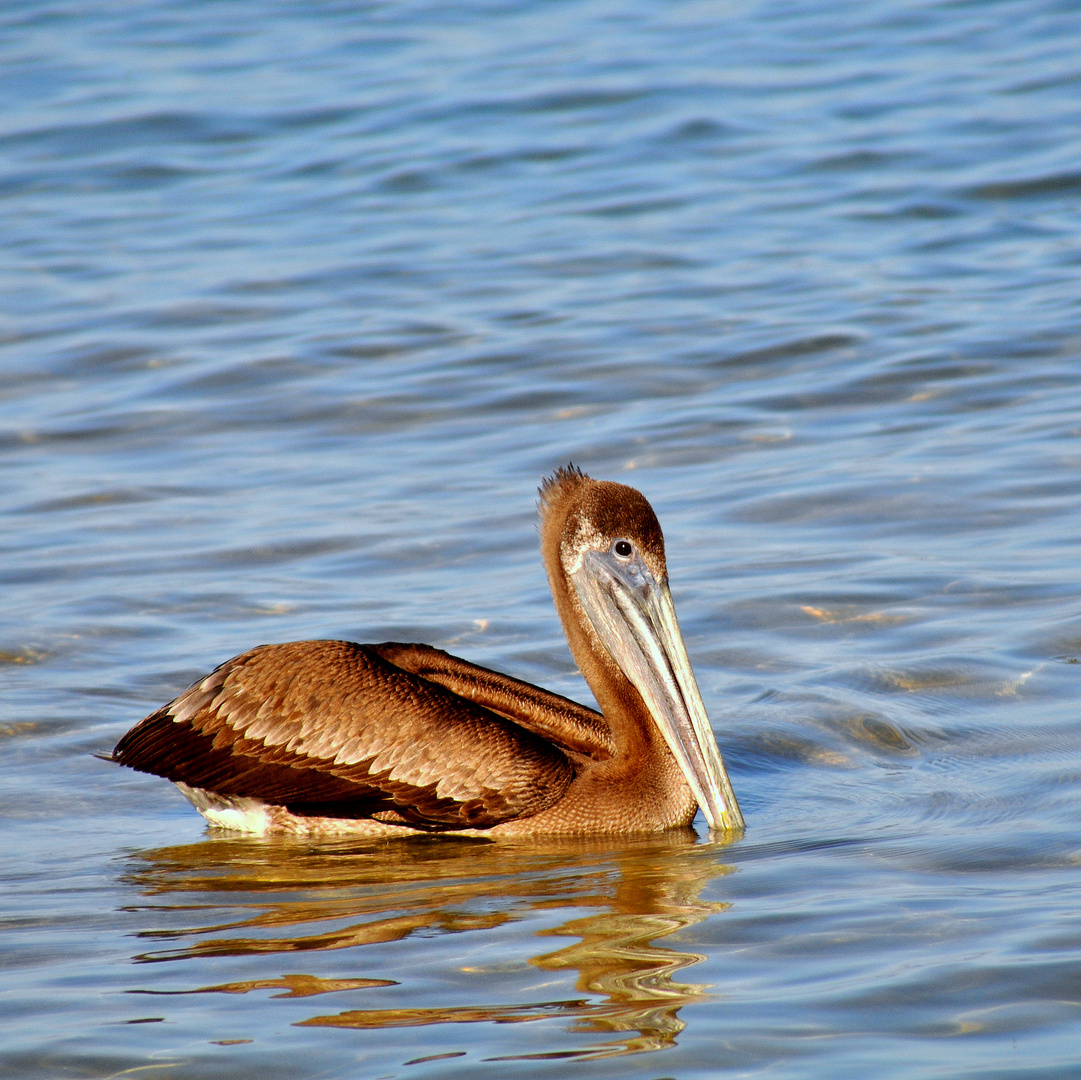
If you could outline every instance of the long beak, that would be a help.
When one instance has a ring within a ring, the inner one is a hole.
[[[639,555],[621,561],[612,552],[586,551],[579,569],[570,575],[580,602],[601,641],[645,703],[677,761],[712,830],[742,830],[745,824],[714,737],[686,652],[667,581],[657,582]]]

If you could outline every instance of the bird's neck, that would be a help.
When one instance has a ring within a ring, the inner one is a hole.
[[[573,657],[596,699],[599,707],[609,725],[616,754],[647,757],[655,753],[668,754],[667,746],[640,695],[592,630],[572,584],[563,568],[557,549],[551,552],[545,551],[545,560],[554,601]]]

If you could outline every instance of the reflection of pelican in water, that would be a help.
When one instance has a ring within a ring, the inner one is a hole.
[[[743,823],[691,670],[669,593],[662,531],[642,494],[621,484],[598,482],[571,468],[557,471],[541,488],[541,545],[552,591],[572,652],[604,715],[536,687],[480,667],[427,646],[316,641],[260,647],[229,661],[123,736],[112,760],[174,780],[212,823],[254,831],[381,833],[478,830],[492,835],[652,831],[687,825],[700,805],[712,829],[740,829]]]
[[[681,1006],[708,998],[705,986],[677,981],[678,974],[704,957],[663,945],[663,939],[695,925],[728,905],[699,898],[706,884],[731,870],[717,858],[723,845],[697,843],[688,829],[607,842],[599,838],[532,838],[528,844],[427,841],[364,847],[336,840],[314,848],[294,842],[211,841],[143,853],[130,881],[151,898],[149,910],[171,928],[141,931],[139,937],[164,939],[168,947],[139,955],[144,981],[137,993],[173,996],[258,993],[267,1023],[362,1031],[496,1022],[568,1021],[573,1032],[610,1037],[551,1052],[555,1056],[604,1056],[663,1049],[682,1031]],[[580,939],[559,950],[534,953],[533,918],[552,911],[574,915],[539,935]],[[414,936],[469,935],[451,950],[425,946],[425,965],[417,970]],[[432,1033],[401,1044],[438,1049],[458,1036]],[[533,1042],[507,1034],[498,1044],[527,1058]],[[432,1004],[430,994],[447,985],[456,986],[454,1003]],[[178,1000],[169,1021],[182,1023],[183,1009]],[[230,957],[241,977],[228,982]],[[530,969],[548,973],[538,987]],[[203,1024],[204,1010],[195,1009],[193,1023]],[[573,987],[557,973],[575,972]],[[178,972],[190,988],[174,989]],[[203,925],[179,927],[178,918]],[[525,922],[517,937],[510,927]]]

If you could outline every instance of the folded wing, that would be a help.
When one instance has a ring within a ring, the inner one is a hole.
[[[611,730],[603,715],[578,703],[534,685],[474,664],[430,646],[421,644],[384,643],[367,647],[396,666],[442,686],[458,696],[480,704],[574,755],[602,761],[610,756],[613,750]]]
[[[259,647],[230,660],[124,735],[111,756],[119,763],[225,796],[251,796],[303,815],[377,819],[438,831],[487,827],[540,812],[560,800],[575,775],[574,758],[603,752],[607,728],[599,714],[527,684],[517,684],[541,696],[516,706],[504,702],[517,682],[424,646],[391,645],[367,646],[341,641],[313,641]],[[567,728],[569,736],[555,745],[545,727]],[[566,713],[568,720],[545,718],[546,709]]]

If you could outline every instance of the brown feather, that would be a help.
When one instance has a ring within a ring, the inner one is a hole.
[[[509,720],[385,659],[372,647],[337,641],[314,641],[259,647],[229,661],[130,731],[114,750],[113,761],[225,796],[253,797],[301,814],[359,818],[390,810],[415,827],[434,829],[487,828],[514,817],[535,814],[560,799],[575,772],[565,753]]]
[[[463,660],[436,648],[421,644],[385,643],[368,647],[396,666],[443,686],[456,695],[478,703],[571,754],[602,761],[612,754],[612,740],[609,725],[600,713],[537,686]]]

